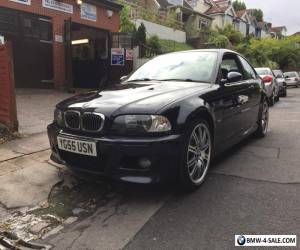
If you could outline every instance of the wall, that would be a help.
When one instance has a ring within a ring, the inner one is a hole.
[[[10,43],[6,43],[5,45],[0,45],[0,122],[6,126],[11,130],[17,130],[18,128],[15,92],[14,79],[13,68],[13,64],[12,47]]]
[[[245,22],[241,21],[240,23],[239,30],[243,35],[244,36],[246,36],[247,32],[247,24]]]
[[[69,19],[71,17],[73,22],[81,23],[93,27],[108,30],[112,32],[118,32],[119,28],[119,15],[118,10],[114,10],[108,7],[97,7],[97,22],[86,20],[81,19],[80,14],[80,8],[75,2],[75,0],[66,0],[62,1],[73,5],[73,14],[70,14],[63,12],[42,7],[42,0],[32,0],[30,5],[26,5],[18,3],[13,2],[8,0],[0,0],[0,7],[5,7],[37,14],[45,16],[52,18],[53,26],[53,38],[58,35],[60,36],[64,36],[64,21]],[[53,55],[54,83],[56,88],[64,87],[65,82],[65,59],[64,54],[65,52],[64,43],[53,41]],[[113,10],[113,16],[109,19],[106,14],[107,9]]]
[[[212,27],[214,28],[218,27],[222,28],[224,27],[223,16],[224,15],[214,15],[213,17],[214,19],[212,23]]]
[[[172,40],[175,41],[183,43],[187,42],[186,41],[186,33],[182,31],[178,30],[175,30],[171,28],[167,27],[154,23],[140,19],[137,19],[133,21],[138,29],[141,23],[145,23],[144,24],[146,28],[147,36],[157,35],[160,39]]]

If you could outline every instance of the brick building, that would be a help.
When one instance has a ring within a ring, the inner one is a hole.
[[[0,0],[0,35],[4,37],[6,41],[10,41],[13,46],[15,77],[16,87],[53,88],[63,88],[69,85],[76,87],[97,87],[100,81],[106,77],[108,73],[110,65],[110,56],[111,38],[113,33],[119,31],[119,13],[123,6],[108,0]]]

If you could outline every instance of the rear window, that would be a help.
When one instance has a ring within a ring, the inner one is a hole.
[[[271,70],[267,69],[257,68],[255,69],[258,74],[261,75],[272,75],[272,74]]]
[[[285,75],[283,76],[291,78],[293,77],[297,77],[297,76],[296,72],[287,72],[283,74]]]
[[[280,75],[280,77],[284,78],[283,77],[283,74],[281,70],[274,70],[273,72],[276,77]]]

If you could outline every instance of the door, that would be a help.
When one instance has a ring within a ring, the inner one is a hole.
[[[3,34],[8,41],[12,42],[13,46],[15,83],[16,87],[49,88],[53,87],[53,65],[52,24],[52,19],[28,13],[2,8],[0,8],[0,33]]]
[[[225,83],[220,89],[223,93],[222,97],[223,113],[222,122],[223,138],[226,142],[226,144],[240,139],[238,138],[242,135],[246,128],[245,123],[245,114],[249,100],[249,89],[248,80],[242,79],[236,82]],[[243,75],[243,68],[236,54],[230,53],[226,53],[223,57],[220,70],[223,79],[227,79],[228,73],[233,72],[237,72]]]
[[[238,56],[240,61],[243,68],[243,74],[244,78],[248,83],[247,92],[248,102],[243,106],[241,111],[243,112],[243,123],[245,127],[245,132],[252,129],[256,124],[258,119],[259,105],[260,107],[261,97],[261,82],[260,78],[255,72],[255,71],[245,58]]]

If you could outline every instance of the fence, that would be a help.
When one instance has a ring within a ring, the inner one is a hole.
[[[13,63],[12,48],[11,43],[6,42],[4,45],[0,45],[0,122],[6,126],[11,130],[16,131],[18,128],[17,116],[15,91],[14,74]]]

